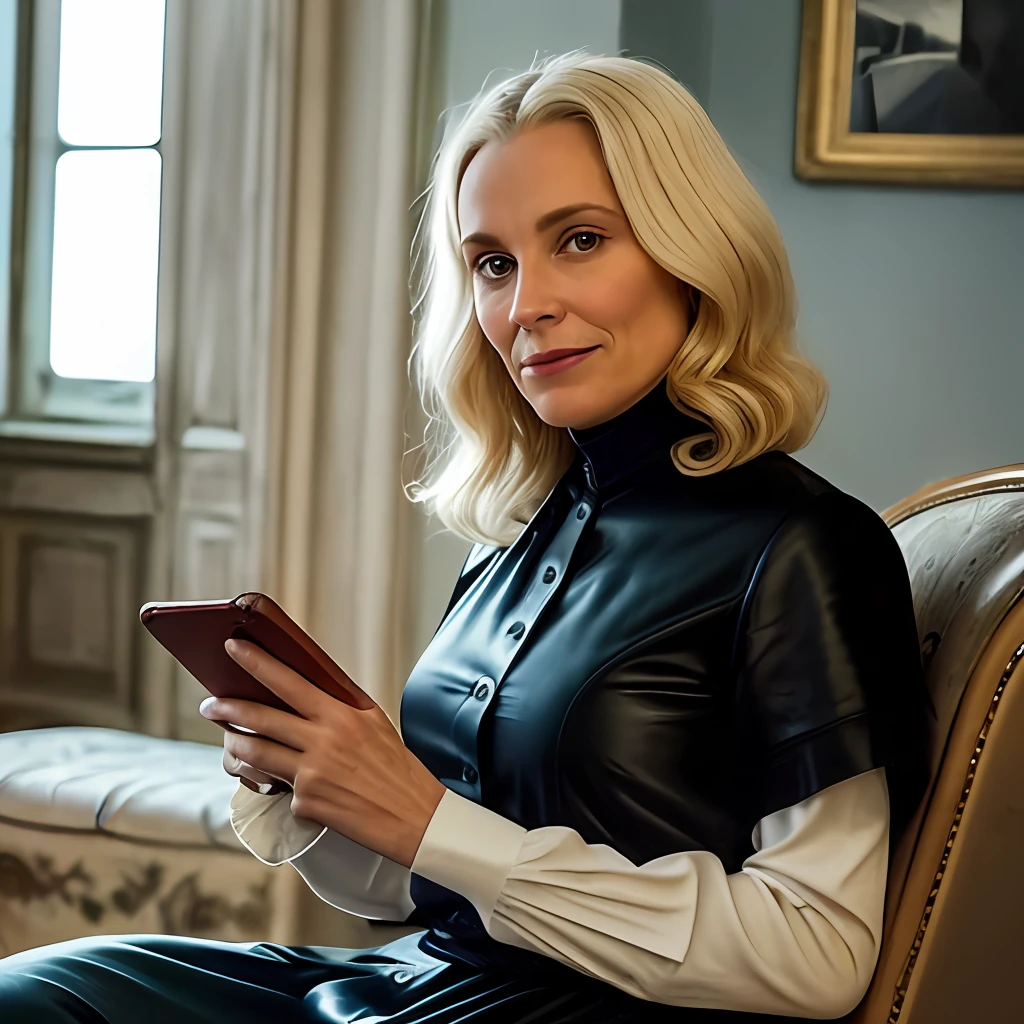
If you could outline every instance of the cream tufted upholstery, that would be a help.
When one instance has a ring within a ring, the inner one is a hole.
[[[158,739],[140,734],[108,729],[71,727],[32,730],[0,736],[0,819],[152,842],[239,850],[239,844],[228,819],[228,806],[236,781],[220,770],[221,748],[204,744]]]
[[[0,956],[51,942],[89,934],[164,933],[213,937],[231,940],[271,940],[292,943],[370,946],[388,939],[371,934],[368,924],[325,905],[308,889],[293,869],[266,867],[243,848],[229,824],[229,803],[237,783],[221,770],[221,747],[156,738],[112,729],[66,727],[0,734]]]
[[[954,479],[923,489],[884,513],[905,555],[910,574],[932,708],[929,723],[930,789],[897,852],[890,873],[882,951],[870,991],[849,1020],[852,1024],[1000,1024],[1024,1019],[1024,713],[1024,464]]]

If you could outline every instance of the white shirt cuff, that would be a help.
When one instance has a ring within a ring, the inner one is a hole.
[[[486,927],[511,869],[515,866],[527,829],[447,788],[425,831],[411,867],[414,873],[461,894],[472,903]]]

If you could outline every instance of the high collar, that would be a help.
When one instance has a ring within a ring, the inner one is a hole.
[[[663,377],[648,393],[623,412],[601,424],[583,429],[569,428],[569,434],[582,456],[584,470],[597,490],[605,495],[628,477],[645,468],[651,470],[659,463],[670,464],[672,445],[686,437],[708,432],[710,428],[704,423],[683,413],[674,405],[667,392],[667,377]]]

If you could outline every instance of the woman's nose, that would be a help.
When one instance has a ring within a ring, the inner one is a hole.
[[[564,316],[564,306],[550,278],[542,269],[520,264],[518,268],[515,292],[509,313],[509,321],[526,330],[532,329],[541,321],[547,318],[556,322]]]

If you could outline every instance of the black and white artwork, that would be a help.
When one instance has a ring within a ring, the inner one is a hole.
[[[1024,135],[1024,0],[857,0],[849,132],[968,135]]]

